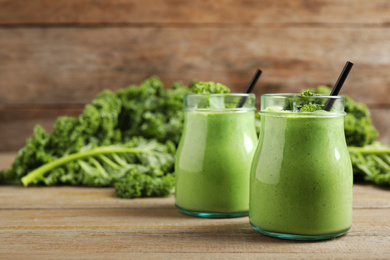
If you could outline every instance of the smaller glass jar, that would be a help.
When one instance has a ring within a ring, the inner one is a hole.
[[[222,217],[236,217],[248,215],[249,203],[249,180],[251,163],[257,142],[257,136],[255,128],[255,96],[251,94],[191,94],[184,97],[185,122],[183,134],[176,154],[175,171],[176,180],[175,195],[176,207],[183,213],[195,216],[215,218]],[[237,108],[239,102],[244,105]]]
[[[255,230],[264,234],[281,238],[297,240],[312,240],[329,239],[343,235],[350,228],[352,221],[352,199],[353,173],[344,133],[344,96],[320,96],[302,97],[292,94],[269,94],[261,96],[261,127],[259,141],[254,157],[251,171],[250,190],[250,222]],[[319,109],[327,102],[333,104],[331,112]]]

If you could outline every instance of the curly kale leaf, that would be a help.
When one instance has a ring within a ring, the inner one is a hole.
[[[370,112],[367,106],[364,104],[354,102],[350,97],[346,97],[345,110],[347,114],[345,118],[345,132],[348,145],[353,146],[362,146],[366,145],[371,144],[378,138],[379,134],[372,122],[370,118]]]
[[[47,133],[43,127],[38,125],[33,129],[34,137],[27,140],[26,145],[19,151],[17,156],[10,169],[0,171],[0,182],[3,184],[21,184],[20,178],[26,174],[30,169],[34,169],[44,164],[49,162],[53,159],[52,152],[48,152],[45,148],[50,138],[50,134]]]
[[[150,145],[154,142],[139,142],[135,145],[135,137],[140,139],[156,140],[172,152],[178,144],[182,132],[184,117],[182,109],[184,95],[190,93],[190,89],[179,82],[175,83],[170,89],[165,90],[161,81],[155,76],[138,85],[133,85],[115,92],[107,90],[99,94],[86,106],[79,117],[72,117],[62,116],[57,119],[52,133],[48,133],[40,126],[35,127],[33,136],[27,140],[26,144],[19,152],[10,169],[0,171],[0,183],[5,184],[21,184],[21,178],[41,167],[49,165],[53,162],[87,151],[104,147],[123,145],[145,146]],[[126,174],[121,171],[114,171],[111,166],[119,167],[111,162],[123,163],[122,171],[130,164],[139,165],[151,165],[155,164],[153,157],[144,153],[130,154],[121,153],[88,158],[83,160],[71,161],[58,167],[53,168],[48,172],[33,179],[31,183],[37,184],[54,185],[59,184],[97,186],[111,186]],[[159,163],[156,167],[167,173],[172,171],[172,162],[167,165]]]
[[[50,162],[65,155],[79,151],[83,147],[87,145],[95,146],[106,145],[120,141],[120,133],[116,128],[118,115],[121,110],[121,102],[112,91],[104,91],[92,100],[91,104],[86,105],[84,111],[78,118],[65,116],[61,116],[56,119],[53,132],[49,135],[41,126],[37,125],[34,129],[34,136],[28,139],[25,146],[20,149],[16,158],[9,170],[3,170],[0,174],[3,178],[2,183],[7,183],[20,184],[20,179],[29,172],[40,166]]]
[[[317,94],[308,89],[306,90],[301,92],[298,96],[301,97],[312,97],[319,96],[319,94]]]
[[[194,94],[223,94],[230,93],[230,89],[224,85],[220,83],[209,82],[195,81],[190,85],[191,89]]]
[[[324,104],[314,104],[310,102],[310,103],[305,104],[300,107],[299,110],[299,111],[304,112],[313,112],[318,110],[322,110],[324,106],[322,105]]]
[[[131,169],[125,176],[115,183],[115,192],[118,197],[125,198],[148,197],[161,197],[171,195],[174,188],[174,184],[175,180],[173,174],[168,174],[164,175],[160,170],[152,167],[141,166],[136,168]]]
[[[56,185],[65,184],[89,186],[113,186],[118,187],[117,195],[121,197],[128,197],[124,184],[128,184],[130,180],[136,181],[128,187],[131,191],[135,186],[139,186],[141,193],[136,196],[138,197],[167,195],[171,194],[174,181],[171,177],[173,170],[175,148],[173,143],[169,142],[165,144],[161,144],[156,141],[135,137],[131,142],[119,145],[102,146],[94,148],[89,147],[85,147],[76,153],[66,155],[41,166],[37,168],[22,178],[22,183],[26,186],[32,184]]]
[[[124,141],[127,137],[140,136],[147,138],[153,138],[163,142],[167,140],[172,140],[177,146],[179,142],[183,125],[184,115],[182,110],[183,106],[183,99],[184,95],[190,93],[190,90],[179,82],[175,83],[172,88],[164,91],[162,82],[156,78],[152,78],[145,81],[139,86],[132,86],[118,91],[117,95],[122,102],[122,110],[119,119],[118,127],[122,134]]]
[[[364,147],[350,147],[348,148],[350,155],[353,168],[353,172],[358,179],[363,179],[366,181],[371,182],[378,185],[390,185],[390,147],[379,143],[374,143],[373,145],[369,145]]]
[[[192,82],[190,86],[193,94],[197,94],[208,95],[205,99],[198,103],[198,108],[207,108],[222,109],[227,108],[225,107],[230,105],[226,104],[225,105],[224,97],[217,95],[209,95],[212,94],[225,94],[230,93],[230,89],[224,85],[220,83],[209,82],[195,81],[193,82]]]
[[[283,110],[298,112],[312,112],[323,109],[326,101],[324,99],[316,98],[320,94],[317,94],[308,89],[308,90],[302,92],[302,93],[298,94],[286,99],[285,104],[283,108]]]

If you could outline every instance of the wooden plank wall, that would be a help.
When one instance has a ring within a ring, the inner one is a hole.
[[[194,79],[218,81],[228,85],[236,92],[244,90],[256,68],[261,68],[264,72],[255,92],[258,96],[263,93],[278,92],[295,92],[322,84],[333,85],[346,61],[351,60],[355,65],[343,89],[343,93],[369,105],[372,112],[372,118],[381,135],[380,140],[390,144],[390,0],[293,0],[285,1],[263,0],[191,0],[56,0],[0,0],[0,151],[13,151],[23,146],[26,138],[32,135],[32,129],[35,124],[41,124],[50,132],[55,118],[60,115],[77,116],[83,108],[96,94],[104,89],[115,90],[143,80],[153,75],[158,75],[168,87],[175,81],[180,80],[187,83]]]

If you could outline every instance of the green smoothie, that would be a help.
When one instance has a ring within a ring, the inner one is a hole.
[[[246,109],[242,111],[186,111],[184,132],[176,156],[175,170],[176,178],[176,185],[175,194],[177,207],[183,212],[192,215],[210,217],[223,217],[247,215],[249,206],[249,183],[251,163],[257,142],[257,135],[255,130],[254,111]]]
[[[352,168],[345,140],[343,123],[344,119],[342,114],[322,112],[310,113],[277,112],[261,113],[261,132],[258,146],[255,154],[251,172],[250,197],[250,222],[257,231],[270,235],[275,235],[284,238],[297,239],[288,235],[300,235],[302,239],[308,239],[312,236],[316,239],[328,238],[342,235],[350,228],[352,220]]]

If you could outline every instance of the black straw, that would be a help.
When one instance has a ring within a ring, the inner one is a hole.
[[[337,96],[339,93],[350,71],[353,65],[354,64],[349,61],[347,61],[339,77],[330,94],[330,96]],[[325,105],[324,108],[325,111],[330,111],[335,101],[334,99],[328,99],[328,100]]]
[[[263,72],[259,69],[257,69],[256,72],[253,77],[250,83],[247,88],[246,92],[244,93],[251,93],[252,90],[256,84],[259,78],[262,73]],[[236,107],[239,108],[241,108],[244,104],[246,100],[247,97],[242,97],[238,103]]]

